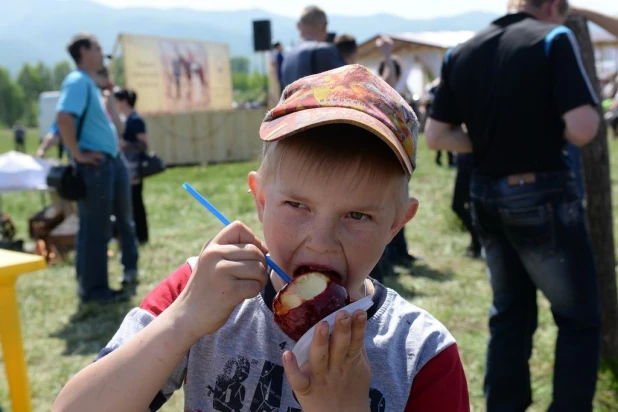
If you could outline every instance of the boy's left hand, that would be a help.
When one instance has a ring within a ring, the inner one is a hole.
[[[311,344],[308,361],[300,368],[292,351],[286,351],[283,356],[284,368],[289,382],[303,410],[307,412],[318,411],[369,411],[369,395],[371,375],[370,365],[364,346],[364,338],[367,315],[363,310],[358,310],[351,315],[346,312],[341,312],[337,315],[332,335],[329,339],[329,330],[327,322],[322,322],[316,327],[316,331]]]

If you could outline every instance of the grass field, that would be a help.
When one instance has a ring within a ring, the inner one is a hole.
[[[256,162],[202,167],[175,168],[145,182],[145,197],[151,231],[151,243],[140,250],[141,283],[137,295],[131,303],[117,306],[84,321],[70,321],[78,306],[73,266],[69,263],[22,277],[18,283],[20,309],[34,411],[47,410],[66,381],[81,368],[89,364],[114,333],[126,312],[162,279],[191,255],[197,254],[205,241],[220,230],[220,224],[180,188],[183,182],[188,181],[205,194],[229,217],[242,220],[255,230],[260,231],[251,196],[246,190],[245,175],[257,166]],[[430,153],[422,142],[418,163],[419,167],[411,183],[411,193],[420,200],[421,207],[417,216],[406,231],[410,249],[426,258],[409,273],[401,273],[386,283],[415,304],[428,310],[446,325],[458,341],[468,380],[473,411],[483,410],[482,386],[487,328],[487,314],[491,297],[484,262],[463,257],[469,238],[462,230],[450,208],[454,171],[436,166]],[[531,364],[535,402],[531,411],[545,411],[550,403],[553,357],[556,331],[546,300],[540,295],[540,317]],[[4,210],[17,222],[19,237],[27,238],[27,218],[41,208],[40,195],[33,193],[3,195]],[[618,377],[603,368],[599,377],[594,411],[615,411],[618,404]],[[612,154],[614,201],[614,225],[617,229],[618,209],[616,180],[618,176],[618,151]],[[0,372],[0,407],[10,411],[7,383],[4,374]],[[122,268],[115,258],[109,267],[112,286],[117,287]],[[173,396],[164,411],[182,411],[182,393]],[[12,144],[9,133],[3,130],[0,134],[0,153],[10,149]],[[612,148],[618,150],[618,143],[611,142]],[[33,138],[29,150],[34,151]]]

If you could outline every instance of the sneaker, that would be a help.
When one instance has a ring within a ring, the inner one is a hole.
[[[128,270],[124,272],[123,277],[121,280],[121,284],[124,286],[135,286],[139,284],[138,275],[138,271],[139,270],[136,269],[132,270]]]

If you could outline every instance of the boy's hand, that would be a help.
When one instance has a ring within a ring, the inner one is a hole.
[[[189,335],[196,341],[202,336],[215,332],[226,322],[232,312],[243,300],[255,297],[267,282],[265,255],[267,248],[251,231],[248,227],[239,222],[234,222],[225,228],[203,248],[189,281],[173,306]]]
[[[367,315],[363,310],[358,310],[352,315],[346,312],[338,313],[330,340],[328,334],[328,323],[322,322],[318,325],[310,347],[309,360],[300,368],[292,352],[287,350],[283,356],[284,368],[289,382],[303,410],[307,412],[320,411],[369,411],[370,367],[364,345],[364,338]]]

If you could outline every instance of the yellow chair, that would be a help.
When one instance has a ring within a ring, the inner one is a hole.
[[[34,255],[9,251],[0,249],[0,336],[12,407],[15,412],[31,412],[31,406],[27,373],[27,367],[23,347],[15,284],[19,275],[46,268],[46,263],[43,257]]]

